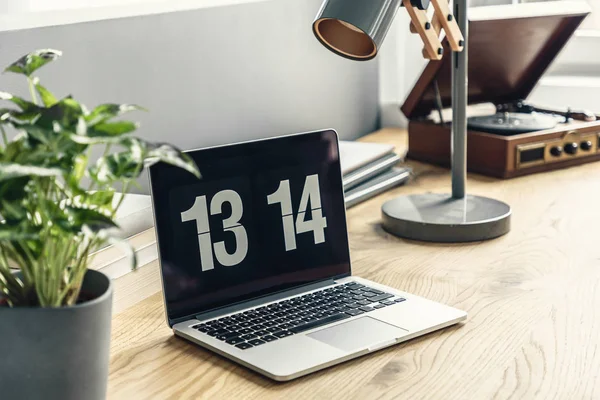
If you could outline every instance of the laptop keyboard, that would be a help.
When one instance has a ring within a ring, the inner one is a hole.
[[[337,286],[314,292],[225,317],[194,325],[193,328],[243,350],[270,342],[345,319],[398,303],[405,301],[406,299],[354,282]]]

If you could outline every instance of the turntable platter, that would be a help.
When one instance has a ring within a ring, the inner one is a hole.
[[[470,117],[467,121],[468,128],[478,131],[503,135],[512,135],[555,128],[558,123],[558,119],[554,116],[536,113],[519,113],[505,112],[491,115]]]

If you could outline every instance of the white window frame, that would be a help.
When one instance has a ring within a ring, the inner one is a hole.
[[[573,36],[551,67],[548,72],[549,75],[583,76],[600,77],[600,52],[596,51],[600,48],[600,30],[578,30]]]
[[[569,107],[589,110],[600,114],[600,97],[598,93],[600,89],[600,54],[594,49],[600,49],[600,30],[579,30],[574,35],[541,80],[530,96],[530,100],[537,104],[555,107]]]

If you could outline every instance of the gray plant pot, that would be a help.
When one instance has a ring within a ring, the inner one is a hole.
[[[10,308],[0,305],[0,398],[8,400],[32,399],[59,400],[106,399],[106,394],[110,345],[112,294],[112,285],[110,279],[100,272],[89,270],[86,274],[81,291],[91,300],[71,307],[55,308]]]

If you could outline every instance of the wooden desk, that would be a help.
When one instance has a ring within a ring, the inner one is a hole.
[[[449,171],[409,161],[417,173],[416,179],[411,183],[350,209],[348,216],[354,274],[466,310],[470,314],[466,323],[343,364],[288,383],[276,383],[174,336],[165,323],[161,294],[157,293],[120,313],[114,318],[109,390],[109,399],[173,398],[239,399],[438,399],[549,398],[578,399],[600,398],[600,162],[559,171],[503,181],[470,175],[468,188],[470,193],[490,196],[507,202],[513,206],[513,229],[508,235],[492,241],[472,244],[432,244],[400,240],[383,232],[380,226],[380,204],[400,194],[449,191],[450,184]],[[364,139],[399,144],[406,138],[403,131],[385,130]]]

